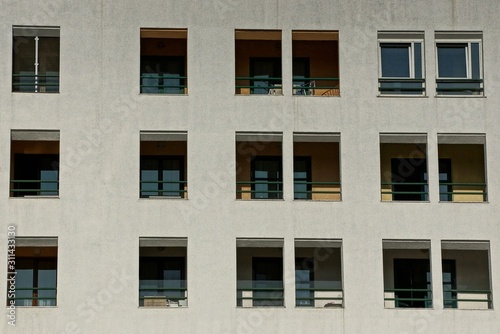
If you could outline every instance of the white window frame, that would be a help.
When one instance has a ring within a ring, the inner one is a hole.
[[[467,79],[472,80],[472,56],[471,43],[479,43],[479,79],[483,79],[483,63],[482,40],[480,39],[436,39],[435,44],[436,70],[436,79]],[[441,44],[456,45],[461,44],[465,44],[466,64],[466,77],[462,78],[458,78],[442,77],[439,76],[439,69],[438,46]]]
[[[408,49],[409,55],[409,70],[410,75],[407,79],[415,79],[415,59],[414,54],[415,43],[420,43],[421,45],[422,77],[425,81],[424,54],[425,56],[424,47],[424,39],[390,39],[384,38],[378,40],[378,51],[379,59],[378,63],[379,67],[379,79],[396,79],[407,78],[405,77],[386,77],[382,76],[382,44],[410,44]]]

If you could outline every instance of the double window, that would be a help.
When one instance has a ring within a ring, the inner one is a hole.
[[[424,32],[418,32],[400,33],[398,32],[378,32],[379,48],[379,95],[425,95],[425,90],[424,67],[423,65],[424,51],[423,44]]]
[[[458,33],[436,32],[435,39],[436,39],[437,75],[436,83],[438,95],[482,95],[483,91],[482,64],[481,65],[482,53],[482,33]]]
[[[15,26],[13,29],[13,53],[12,92],[50,92],[55,93],[59,92],[60,35],[60,29],[57,27],[39,27]]]

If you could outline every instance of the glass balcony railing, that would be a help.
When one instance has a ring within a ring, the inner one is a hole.
[[[293,76],[293,95],[316,96],[340,96],[339,87],[339,78],[321,77],[305,77]]]
[[[379,78],[379,91],[381,95],[422,95],[425,91],[425,79],[396,78]]]
[[[139,280],[139,306],[148,307],[183,307],[187,306],[187,289],[186,280]]]
[[[283,281],[238,280],[237,283],[237,306],[242,307],[269,306],[284,306],[284,292]]]
[[[466,290],[448,289],[444,289],[443,294],[444,307],[447,308],[470,309],[490,309],[492,301],[491,294],[491,290]]]
[[[384,291],[385,295],[384,299],[387,308],[428,308],[432,307],[432,289],[386,289]]]
[[[483,91],[483,79],[459,79],[455,78],[453,79],[436,79],[437,88],[437,95],[482,95]]]
[[[185,198],[187,193],[187,181],[162,181],[153,180],[149,181],[140,181],[141,188],[140,193],[141,198],[156,197],[164,197],[181,198]]]
[[[306,282],[296,281],[296,307],[342,307],[343,303],[343,292],[340,281],[308,281]]]
[[[440,201],[465,202],[470,201],[479,202],[483,202],[487,200],[487,191],[485,183],[456,183],[440,182]]]
[[[10,190],[13,196],[14,197],[37,196],[59,196],[59,180],[11,180],[11,188]]]
[[[50,73],[44,74],[36,74],[33,72],[23,72],[19,73],[13,73],[13,79],[12,88],[14,92],[51,92],[55,93],[59,92],[59,73],[57,72]]]
[[[15,298],[8,298],[7,303],[9,306],[11,300],[14,300],[16,306],[56,306],[56,302],[57,288],[48,288],[50,287],[43,288],[29,287],[25,288],[16,286],[15,292]]]

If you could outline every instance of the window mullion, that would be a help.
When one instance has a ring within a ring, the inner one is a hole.
[[[37,36],[36,35],[34,39],[35,41],[35,64],[34,62],[35,68],[35,92],[38,92],[38,80],[39,62],[39,37]]]

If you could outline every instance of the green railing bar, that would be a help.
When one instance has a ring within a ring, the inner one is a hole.
[[[318,86],[310,87],[308,86],[306,87],[294,85],[293,88],[296,89],[310,90],[317,89],[337,89],[339,88],[338,85],[334,86]]]
[[[8,298],[8,300],[57,300],[57,298],[55,297],[18,297],[14,298]]]
[[[34,83],[13,83],[13,86],[47,86],[59,86],[59,84],[57,83],[44,83],[36,82],[38,83],[32,82]]]
[[[382,194],[406,194],[411,195],[409,194],[418,195],[416,194],[424,195],[428,195],[428,192],[402,192],[388,191],[382,190]]]
[[[337,81],[341,80],[337,77],[305,77],[293,76],[292,79],[296,81],[300,81],[317,80],[333,81]]]
[[[185,76],[181,76],[173,75],[174,76],[168,74],[150,73],[149,74],[151,75],[146,75],[144,74],[140,76],[141,80],[142,78],[151,79],[186,79],[189,77]],[[159,75],[157,76],[150,76],[152,75]]]
[[[386,292],[432,292],[432,290],[430,289],[387,289],[383,291]]]
[[[400,82],[411,83],[424,83],[425,81],[425,79],[421,79],[405,78],[379,78],[378,81],[383,83],[388,82],[388,83],[392,82],[396,83]]]
[[[311,298],[299,297],[301,298],[296,297],[296,300],[312,300],[310,301],[319,300],[343,300],[343,298],[341,297],[330,297],[332,298],[326,297],[319,297]]]
[[[235,77],[237,81],[238,80],[255,80],[259,81],[274,80],[282,80],[282,77]]]
[[[474,186],[483,187],[487,185],[484,183],[447,183],[441,182],[438,184],[442,185],[457,186]]]
[[[140,288],[139,291],[173,291],[187,291],[187,288]]]
[[[56,180],[11,180],[10,182],[27,183],[57,183],[60,181]]]
[[[296,288],[296,291],[314,291],[331,292],[343,292],[343,290],[339,289],[329,289],[323,288],[325,289],[317,288]],[[302,283],[298,283],[296,284],[300,284]]]
[[[58,77],[61,75],[57,74],[13,74],[13,77]]]
[[[241,300],[257,300],[255,301],[264,300],[275,300],[279,301],[280,300],[284,300],[284,298],[282,297],[241,297],[236,299]]]
[[[341,185],[341,183],[339,182],[317,182],[299,181],[294,181],[294,184],[300,184],[317,185]]]
[[[262,185],[267,184],[281,184],[284,182],[282,181],[237,181],[236,183],[237,185],[254,184],[258,184]]]
[[[174,193],[185,193],[188,191],[186,190],[142,190],[141,188],[141,193]]]
[[[149,87],[150,88],[185,88],[188,86],[186,85],[140,85],[140,87],[145,88]]]
[[[491,293],[491,290],[465,290],[449,289],[445,289],[447,290],[443,290],[443,292],[449,292],[466,293]]]
[[[444,299],[444,302],[490,302],[493,300],[491,299],[460,299],[456,298],[458,299]]]
[[[16,287],[16,290],[29,290],[27,291],[32,290],[42,290],[55,291],[58,289],[56,288],[20,288]]]
[[[341,194],[341,191],[318,191],[312,190],[310,191],[294,191],[295,194],[305,194],[303,193],[309,194],[307,193],[316,194]]]
[[[142,297],[138,298],[141,300],[148,299],[153,299],[176,300],[187,300],[187,297],[179,297],[161,296],[144,296],[146,297]]]
[[[486,195],[487,193],[483,191],[479,192],[473,192],[457,191],[454,191],[450,192],[440,192],[440,194],[457,195]]]
[[[483,79],[476,79],[458,78],[455,78],[451,79],[436,79],[436,82],[439,83],[483,83]]]
[[[280,89],[283,87],[278,87],[271,85],[267,85],[265,86],[234,86],[237,88],[251,88],[258,89],[256,88],[265,89]]]
[[[390,92],[399,91],[407,91],[412,92],[410,91],[420,92],[425,90],[425,88],[391,88],[383,87],[385,88],[379,87],[379,91],[392,91]]]
[[[389,301],[432,301],[432,299],[428,298],[384,298],[384,300]]]
[[[184,184],[188,182],[186,181],[140,181],[140,183],[158,184],[168,184],[166,183],[175,184]]]
[[[383,182],[380,184],[385,185],[426,185],[429,183],[423,182]]]
[[[263,191],[255,190],[237,190],[236,193],[266,193],[264,194],[271,193],[283,193],[283,191],[281,190],[261,190]]]
[[[35,189],[12,189],[9,191],[14,192],[47,192],[56,193],[60,191],[58,190],[53,190]]]
[[[281,292],[285,289],[283,288],[249,288],[247,289],[237,289],[237,291],[274,291]]]

